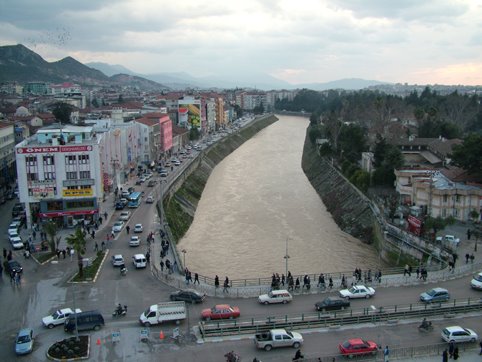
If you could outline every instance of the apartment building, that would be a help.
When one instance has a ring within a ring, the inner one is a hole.
[[[15,150],[20,201],[26,205],[27,226],[49,220],[56,222],[61,226],[73,226],[80,220],[96,220],[99,214],[100,202],[103,196],[101,165],[99,151],[99,139],[90,127],[83,127],[68,125],[53,125],[41,129],[34,135],[24,140],[15,146]]]

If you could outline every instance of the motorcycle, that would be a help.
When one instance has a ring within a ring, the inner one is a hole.
[[[120,272],[121,276],[126,276],[127,272],[127,268],[124,266],[120,268]]]
[[[422,323],[418,328],[420,332],[429,332],[433,330],[433,326],[431,322],[424,322],[426,323]]]
[[[127,307],[125,304],[123,308],[119,305],[114,311],[112,314],[113,317],[121,316],[125,316],[127,312]]]
[[[225,358],[226,356],[226,362],[237,362],[241,361],[241,360],[240,356],[232,351],[224,355]]]

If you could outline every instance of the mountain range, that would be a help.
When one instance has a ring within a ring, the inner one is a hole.
[[[277,89],[291,89],[308,88],[314,90],[339,89],[355,90],[386,83],[377,81],[354,78],[322,83],[298,84],[294,85],[266,74],[257,74],[251,73],[239,79],[232,79],[226,76],[195,77],[185,72],[169,73],[143,74],[136,73],[121,65],[113,65],[97,62],[83,64],[69,56],[55,62],[47,62],[39,55],[21,44],[0,46],[0,82],[28,82],[37,81],[57,83],[64,82],[71,82],[79,84],[85,87],[132,86],[145,90],[179,90],[188,88],[209,89],[221,89],[238,87],[264,90]]]

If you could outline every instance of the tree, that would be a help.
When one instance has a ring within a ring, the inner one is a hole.
[[[46,234],[47,234],[49,246],[52,253],[55,253],[56,249],[56,240],[60,240],[61,239],[56,237],[58,231],[58,227],[56,223],[53,221],[48,221],[50,222],[45,223],[43,228],[44,228]]]
[[[456,165],[461,167],[466,170],[470,173],[475,175],[482,176],[482,135],[472,133],[464,139],[463,144],[454,146],[453,151],[451,156],[453,161]]]
[[[79,278],[83,278],[83,269],[82,254],[85,254],[86,242],[85,237],[81,227],[77,227],[74,233],[66,237],[67,244],[71,246],[75,251],[77,255],[78,266],[79,270]]]
[[[69,104],[68,104],[60,102],[56,103],[54,108],[52,111],[53,114],[57,120],[63,123],[70,123],[70,115],[73,109],[73,107]]]
[[[200,137],[200,132],[198,128],[196,127],[191,127],[189,134],[189,139],[192,140],[198,140]]]
[[[264,113],[264,107],[262,103],[254,107],[253,112],[255,114],[260,114]]]

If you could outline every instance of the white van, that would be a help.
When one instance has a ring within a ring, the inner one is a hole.
[[[132,257],[133,263],[136,269],[142,268],[146,268],[147,264],[147,262],[146,257],[142,254],[136,254]]]
[[[292,301],[292,295],[286,290],[274,290],[272,291],[271,291],[267,294],[260,295],[258,298],[259,303],[264,304],[283,303],[285,304],[291,301]]]

